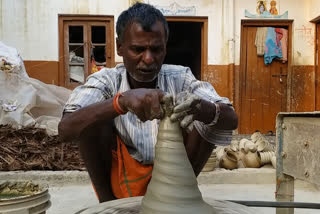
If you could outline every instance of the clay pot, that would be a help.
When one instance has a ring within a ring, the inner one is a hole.
[[[207,163],[211,163],[216,161],[216,157],[209,157],[209,160],[208,158]]]
[[[243,163],[246,168],[260,168],[261,164],[260,158],[258,156],[257,152],[250,152],[250,151],[244,156]]]
[[[239,141],[235,140],[232,140],[230,146],[231,150],[235,152],[237,152],[239,149]]]
[[[247,154],[249,151],[254,152],[258,151],[257,150],[257,145],[250,141],[248,141],[245,143],[244,150]]]
[[[277,165],[276,167],[276,156],[273,156],[271,159],[272,166],[276,169]]]
[[[248,142],[250,142],[250,140],[243,138],[245,139],[241,139],[239,143],[239,150],[240,150],[245,148],[245,144]]]
[[[265,139],[259,139],[256,143],[257,147],[257,151],[261,152],[264,151],[262,152],[272,151],[274,150],[273,146]]]
[[[258,155],[261,161],[261,164],[267,164],[271,163],[271,160],[274,155],[275,157],[275,153],[273,152],[258,152]]]
[[[213,171],[215,167],[215,163],[209,163],[205,164],[205,165],[202,170],[202,172],[206,172]]]
[[[253,141],[254,143],[259,139],[264,138],[262,134],[259,132],[254,132],[251,136],[252,143]]]
[[[208,159],[205,165],[202,170],[204,172],[213,171],[216,165],[217,159],[215,153],[212,153],[210,157]]]
[[[237,167],[237,157],[234,152],[228,151],[227,151],[220,161],[219,164],[219,165],[221,168],[230,169],[236,169]]]
[[[224,155],[225,154],[224,147],[220,146],[215,149],[215,154],[218,161],[220,161]]]
[[[244,149],[241,150],[237,152],[238,167],[239,168],[245,168],[245,166],[243,162],[244,158],[246,154],[246,151],[245,153]]]

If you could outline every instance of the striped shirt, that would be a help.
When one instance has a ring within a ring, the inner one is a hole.
[[[114,97],[119,92],[124,92],[131,89],[128,82],[126,70],[122,63],[113,68],[105,68],[89,76],[85,84],[75,88],[66,104],[64,108],[64,112],[72,112],[89,105]],[[154,155],[154,149],[157,138],[159,120],[155,119],[151,121],[141,122],[138,117],[130,112],[120,115],[114,119],[114,123],[118,135],[126,145],[131,156],[144,164],[149,164],[153,163]],[[227,104],[231,105],[229,99],[219,96],[211,84],[196,79],[189,68],[176,65],[169,65],[163,64],[157,79],[157,87],[167,93],[171,94],[175,97],[179,92],[186,91],[193,93],[208,101]],[[231,139],[232,130],[219,130],[213,127],[209,127],[198,121],[194,121],[193,125],[204,139],[209,142],[218,145],[228,145]]]

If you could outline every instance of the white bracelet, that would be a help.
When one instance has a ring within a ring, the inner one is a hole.
[[[220,113],[220,107],[219,103],[212,103],[215,105],[216,109],[214,118],[210,124],[206,124],[210,127],[216,125],[219,119]]]

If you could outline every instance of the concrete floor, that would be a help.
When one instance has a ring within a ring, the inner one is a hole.
[[[89,206],[92,206],[98,203],[94,192],[90,184],[85,185],[70,185],[58,187],[58,186],[50,188],[50,191],[52,206],[47,212],[49,214],[54,214],[73,213]],[[274,201],[274,196],[275,186],[272,184],[231,184],[204,184],[199,187],[204,197],[210,197],[221,200],[259,200]],[[301,202],[311,202],[320,203],[320,192],[306,188],[296,190],[295,195],[296,196],[295,200]],[[273,208],[253,208],[257,214],[275,214],[275,209]],[[315,214],[320,212],[319,210],[296,209],[294,214]]]
[[[259,169],[239,169],[230,171],[221,169],[214,170],[213,172],[201,173],[198,179],[199,186],[203,196],[221,200],[242,200],[265,201],[274,201],[275,183],[275,170],[270,168],[261,168]],[[98,204],[98,202],[90,182],[87,172],[69,171],[62,171],[58,172],[48,171],[35,171],[21,172],[0,172],[0,181],[26,180],[30,180],[36,183],[48,184],[51,197],[51,201],[52,205],[47,212],[47,214],[71,214],[84,208]],[[295,181],[295,202],[309,202],[320,203],[320,188],[301,181]],[[251,208],[255,209],[257,214],[275,214],[275,208]],[[296,209],[294,214],[313,214],[320,213],[320,210]]]

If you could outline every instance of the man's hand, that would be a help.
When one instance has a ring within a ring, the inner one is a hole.
[[[164,116],[164,112],[162,108],[161,107],[161,101],[163,97],[165,94],[162,90],[158,89],[148,89],[140,88],[138,89],[133,89],[125,92],[122,94],[124,95],[119,97],[119,104],[122,109],[126,111],[129,111],[135,114],[140,120],[144,122],[144,121],[156,119],[160,119]]]
[[[195,115],[199,114],[200,108],[201,98],[197,95],[186,92],[180,92],[175,99],[175,103],[173,113],[170,118],[173,121],[180,121],[180,125],[182,128],[186,128],[190,131],[192,129],[191,125],[194,119],[195,119]]]

